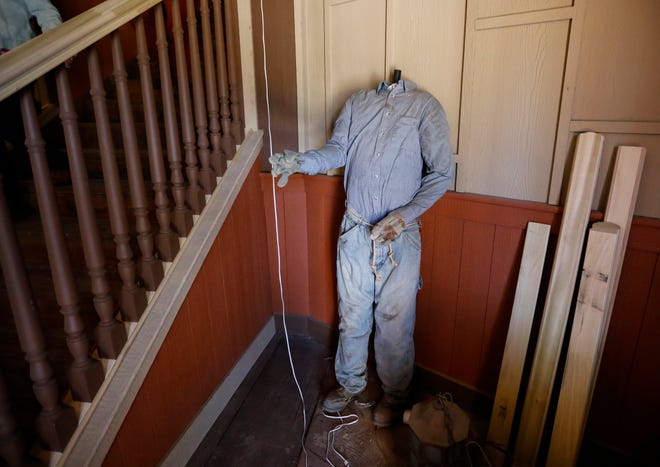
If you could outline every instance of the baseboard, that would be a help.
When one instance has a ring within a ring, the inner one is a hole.
[[[299,336],[310,337],[333,351],[336,348],[338,336],[338,330],[329,325],[309,316],[301,315],[292,315],[288,314],[284,316],[280,314],[274,315],[276,328],[279,334],[284,332],[284,327],[283,320],[286,320],[286,328],[289,334]]]
[[[195,419],[179,439],[172,447],[161,463],[162,466],[178,467],[186,464],[192,456],[217,419],[219,414],[223,411],[258,359],[276,335],[275,317],[271,317],[246,351],[201,410]]]

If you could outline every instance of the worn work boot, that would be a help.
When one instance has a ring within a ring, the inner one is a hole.
[[[361,397],[365,391],[362,391],[358,393],[351,393],[341,386],[329,392],[323,402],[323,409],[328,412],[340,412],[349,405],[352,401],[358,401],[361,406],[366,406],[363,404],[368,404],[368,401],[362,401],[363,397]]]
[[[386,393],[376,405],[373,411],[372,420],[373,424],[378,427],[388,427],[396,423],[401,422],[405,404],[404,402],[393,397],[387,394]]]

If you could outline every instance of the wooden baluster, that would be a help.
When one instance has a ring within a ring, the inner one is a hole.
[[[225,18],[226,44],[228,64],[229,86],[230,93],[231,111],[232,122],[231,127],[232,135],[235,141],[239,142],[243,140],[243,129],[241,113],[241,101],[239,69],[240,64],[237,55],[237,39],[234,33],[234,25],[235,17],[231,0],[225,0]]]
[[[85,261],[91,281],[94,307],[100,319],[99,323],[95,330],[95,335],[100,357],[117,358],[126,340],[126,330],[114,317],[114,303],[111,294],[111,288],[106,274],[104,253],[93,206],[87,171],[82,148],[76,114],[68,78],[68,72],[65,67],[60,67],[56,74],[56,83],[60,106],[60,116],[63,128],[72,181],[75,202]]]
[[[210,164],[209,142],[207,132],[207,124],[206,107],[198,41],[197,28],[197,23],[195,13],[195,6],[193,0],[186,0],[187,12],[187,21],[189,37],[189,44],[192,74],[193,102],[194,100],[195,123],[197,131],[197,142],[199,159],[201,164],[200,175],[201,184],[207,194],[211,194],[216,185],[216,175]]]
[[[8,292],[8,296],[21,347],[28,363],[35,396],[42,408],[36,422],[37,433],[51,451],[61,451],[66,445],[76,428],[78,422],[73,408],[61,405],[57,385],[52,368],[48,362],[44,335],[41,327],[39,315],[34,303],[23,259],[20,252],[18,240],[12,224],[0,176],[0,262]],[[32,137],[32,144],[39,144],[43,153],[43,142]]]
[[[171,229],[169,201],[167,190],[167,180],[163,158],[162,147],[152,80],[143,16],[139,16],[135,21],[137,45],[137,55],[144,110],[144,116],[147,133],[147,142],[149,157],[149,163],[153,189],[155,194],[156,216],[160,229],[156,235],[156,245],[161,259],[169,262],[173,261],[180,248],[177,234]]]
[[[102,74],[96,47],[92,47],[88,54],[88,64],[91,88],[90,93],[92,97],[104,179],[104,183],[111,229],[116,247],[116,254],[118,261],[118,271],[122,283],[119,300],[123,319],[127,321],[138,321],[147,304],[146,290],[137,284],[135,266],[130,240],[129,228],[114,147],[110,122],[108,115]]]
[[[12,413],[9,397],[3,375],[0,372],[0,458],[4,460],[9,467],[18,467],[24,465],[25,455],[25,446],[21,437],[18,431],[16,421]]]
[[[225,33],[223,21],[222,4],[222,0],[213,0],[214,19],[214,23],[216,46],[216,62],[218,81],[218,90],[220,106],[220,117],[222,132],[222,143],[223,151],[227,159],[232,159],[235,153],[235,147],[236,143],[232,137],[231,128],[231,117],[227,71],[227,64],[225,38]]]
[[[182,169],[181,152],[177,121],[173,87],[170,71],[168,48],[162,4],[155,6],[155,14],[160,77],[164,114],[167,149],[171,176],[172,194],[175,206],[172,213],[173,223],[180,237],[186,237],[193,226],[192,214],[185,204],[186,196],[186,189]]]
[[[184,34],[178,0],[172,0],[171,8],[173,27],[179,100],[182,126],[182,139],[184,147],[186,166],[186,174],[189,182],[188,193],[188,203],[193,213],[200,214],[205,204],[205,198],[200,183],[198,162],[195,147],[195,132],[192,107],[188,77],[188,68],[184,40]]]
[[[161,262],[154,254],[154,242],[148,214],[146,192],[134,124],[131,106],[131,100],[128,87],[127,77],[119,32],[115,31],[111,35],[112,52],[114,68],[114,76],[116,85],[122,133],[128,175],[131,200],[136,221],[137,239],[142,256],[139,266],[139,274],[146,289],[152,291],[156,289],[165,274]]]
[[[221,148],[221,142],[218,95],[216,84],[216,75],[213,44],[211,27],[210,12],[208,4],[208,0],[200,0],[200,8],[202,27],[202,39],[203,47],[205,79],[210,137],[212,146],[211,159],[212,165],[217,175],[224,174],[226,163],[226,157]]]
[[[26,88],[21,94],[21,106],[26,136],[26,144],[29,153],[48,255],[57,301],[64,319],[64,331],[66,335],[66,342],[73,359],[67,375],[75,398],[82,401],[91,401],[104,379],[104,373],[100,361],[89,358],[89,343],[85,332],[83,320],[80,315],[78,295],[72,270],[58,213],[53,186],[51,181],[39,124],[30,88]]]

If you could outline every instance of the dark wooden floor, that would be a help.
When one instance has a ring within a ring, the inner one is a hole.
[[[325,417],[320,404],[321,397],[336,384],[333,369],[333,356],[327,348],[312,339],[292,337],[290,341],[293,361],[304,397],[309,427],[305,436],[305,452],[301,446],[303,421],[299,394],[292,377],[285,339],[275,339],[256,364],[242,385],[200,445],[187,465],[194,466],[313,466],[330,465],[326,458],[335,465],[343,465],[338,453],[347,459],[351,466],[412,466],[413,438],[408,427],[402,423],[387,429],[376,429],[371,422],[371,409],[350,407],[343,411],[347,422],[356,418],[349,415],[356,414],[359,422],[339,429],[333,436],[329,433],[342,422]],[[376,400],[380,391],[374,377],[370,377],[368,390]],[[414,391],[413,400],[421,398],[419,391]]]
[[[387,466],[436,465],[424,462],[428,452],[421,450],[409,427],[402,423],[386,429],[374,427],[371,422],[371,409],[350,406],[342,412],[347,423],[351,414],[357,415],[359,422],[336,431],[332,442],[330,432],[342,422],[324,417],[320,402],[323,395],[335,386],[332,351],[311,338],[291,337],[290,344],[299,383],[304,396],[308,429],[305,435],[305,451],[302,450],[303,422],[302,405],[298,391],[292,378],[285,338],[275,338],[263,353],[189,461],[188,466],[258,466],[297,467],[312,466],[343,465],[338,453],[345,457],[352,467],[363,466]],[[445,380],[439,387],[436,381],[429,381],[417,370],[413,383],[412,402],[418,402],[438,392],[450,391],[454,396],[454,400],[467,411],[471,419],[470,438],[479,442],[485,438],[488,423],[482,414],[489,414],[491,409],[464,389]],[[628,467],[641,465],[589,444],[584,444],[578,466]],[[469,447],[471,458],[467,459],[464,446],[456,455],[463,458],[450,465],[481,467],[488,465],[474,443]],[[367,391],[376,399],[379,395],[378,384],[371,375]]]

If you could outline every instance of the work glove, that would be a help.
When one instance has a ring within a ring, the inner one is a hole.
[[[384,242],[388,243],[395,240],[405,228],[405,221],[398,211],[392,211],[375,225],[372,229],[370,239],[376,242]]]
[[[287,183],[290,175],[299,171],[302,160],[302,154],[294,151],[287,150],[285,149],[283,153],[274,153],[269,159],[270,164],[271,162],[272,168],[271,173],[275,176],[281,176],[277,184],[280,188],[284,187]]]

